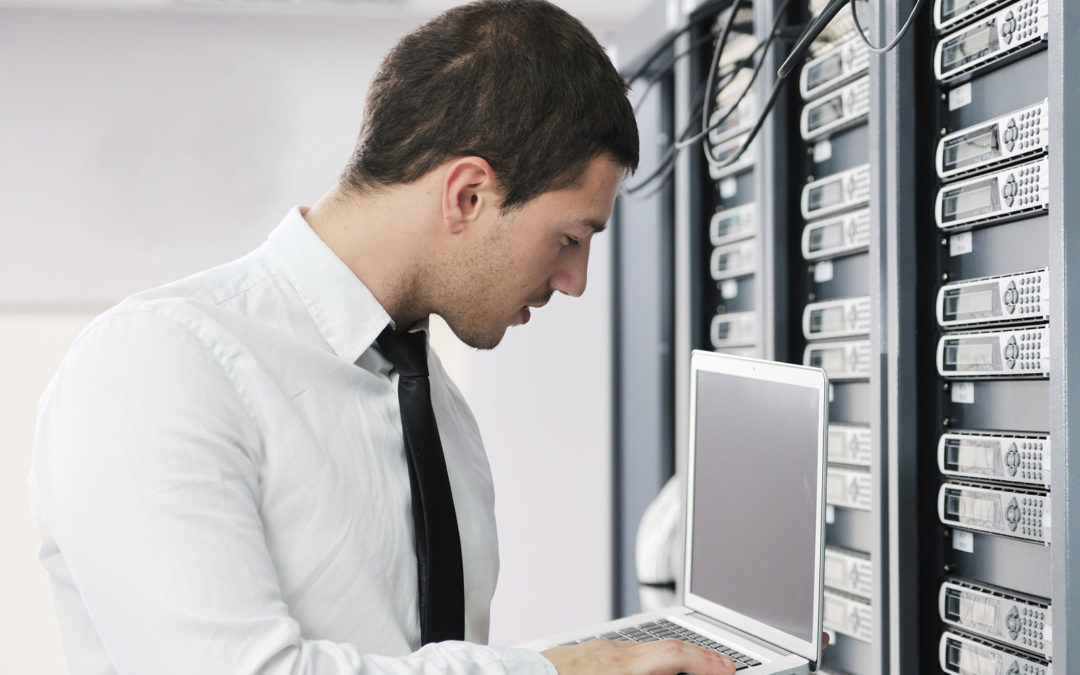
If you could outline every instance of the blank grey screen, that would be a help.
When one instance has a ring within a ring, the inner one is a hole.
[[[699,372],[697,385],[696,440],[690,592],[803,640],[811,641],[814,628],[814,585],[816,505],[818,501],[817,460],[819,437],[819,394],[817,389],[710,372]]]

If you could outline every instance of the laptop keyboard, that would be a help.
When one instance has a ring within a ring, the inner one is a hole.
[[[668,620],[663,619],[658,621],[651,622],[606,633],[595,637],[618,641],[647,642],[670,638],[674,638],[728,655],[733,659],[737,671],[750,667],[760,665],[760,662],[733,649]],[[565,644],[578,644],[594,638],[590,637],[579,641],[574,641]]]

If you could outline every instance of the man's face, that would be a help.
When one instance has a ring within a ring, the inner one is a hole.
[[[527,323],[531,308],[543,306],[556,290],[577,298],[585,291],[591,237],[604,227],[612,212],[617,191],[625,169],[605,154],[591,160],[578,186],[546,193],[490,223],[477,244],[449,264],[440,276],[446,283],[440,294],[445,294],[439,311],[458,338],[474,348],[489,349],[498,345],[509,326]]]

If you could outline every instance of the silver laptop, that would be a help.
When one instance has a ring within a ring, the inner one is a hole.
[[[522,645],[538,651],[599,637],[617,640],[649,641],[673,636],[733,655],[740,675],[808,673],[817,666],[821,654],[828,383],[824,370],[695,350],[691,359],[690,427],[685,510],[685,575],[681,590],[681,606],[622,619]]]

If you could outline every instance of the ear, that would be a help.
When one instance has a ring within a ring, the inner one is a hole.
[[[500,191],[494,171],[485,159],[474,156],[456,158],[448,163],[444,176],[442,200],[443,222],[449,227],[452,233],[459,233],[488,210],[498,208],[501,201]]]

